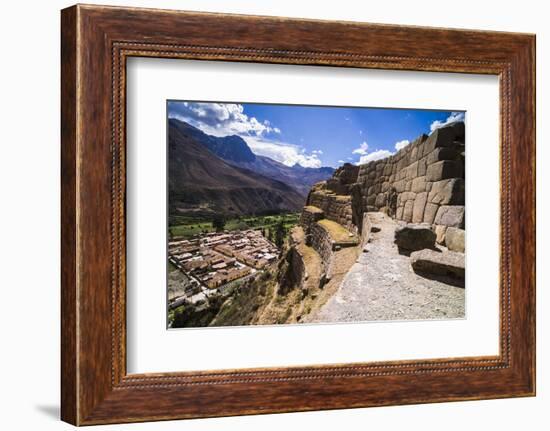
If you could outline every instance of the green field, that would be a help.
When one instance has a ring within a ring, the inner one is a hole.
[[[274,228],[281,220],[287,232],[298,222],[301,213],[290,213],[285,214],[262,216],[245,216],[226,220],[224,230],[229,230],[266,229],[267,233]],[[197,234],[211,232],[215,231],[211,220],[203,220],[184,217],[179,217],[174,220],[174,224],[169,226],[169,234],[170,238],[175,237],[182,237],[189,238]]]

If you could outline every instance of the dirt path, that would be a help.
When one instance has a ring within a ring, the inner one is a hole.
[[[320,310],[308,320],[315,322],[337,322],[389,320],[434,319],[465,318],[465,289],[422,277],[412,270],[409,257],[398,253],[397,247],[393,244],[396,222],[382,213],[371,213],[372,226],[379,228],[379,232],[371,233],[371,239],[355,263],[345,277],[338,290]]]

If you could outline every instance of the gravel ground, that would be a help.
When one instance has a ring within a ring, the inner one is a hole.
[[[366,247],[345,277],[337,292],[310,320],[314,322],[340,322],[386,320],[415,320],[465,318],[465,289],[447,284],[443,282],[422,277],[412,270],[409,257],[398,253],[397,247],[393,244],[396,222],[382,213],[377,213],[370,216],[374,226],[380,228],[379,232],[371,233],[371,238]]]

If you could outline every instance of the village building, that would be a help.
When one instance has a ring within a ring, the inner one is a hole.
[[[191,239],[184,239],[180,238],[171,240],[168,245],[168,260],[189,277],[189,284],[184,290],[187,297],[200,293],[201,285],[207,289],[216,289],[265,269],[276,261],[279,253],[277,247],[264,237],[260,230],[247,230],[219,233],[213,233],[201,234]]]

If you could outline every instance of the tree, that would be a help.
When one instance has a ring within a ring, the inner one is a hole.
[[[280,249],[282,248],[286,234],[286,231],[282,220],[281,220],[276,224],[275,231],[275,245]]]
[[[249,228],[248,224],[243,221],[241,221],[237,223],[237,230],[239,230],[241,231],[249,229]]]
[[[221,215],[216,215],[213,220],[212,223],[212,225],[216,231],[216,232],[220,232],[223,231],[225,226],[226,222],[225,218]]]

